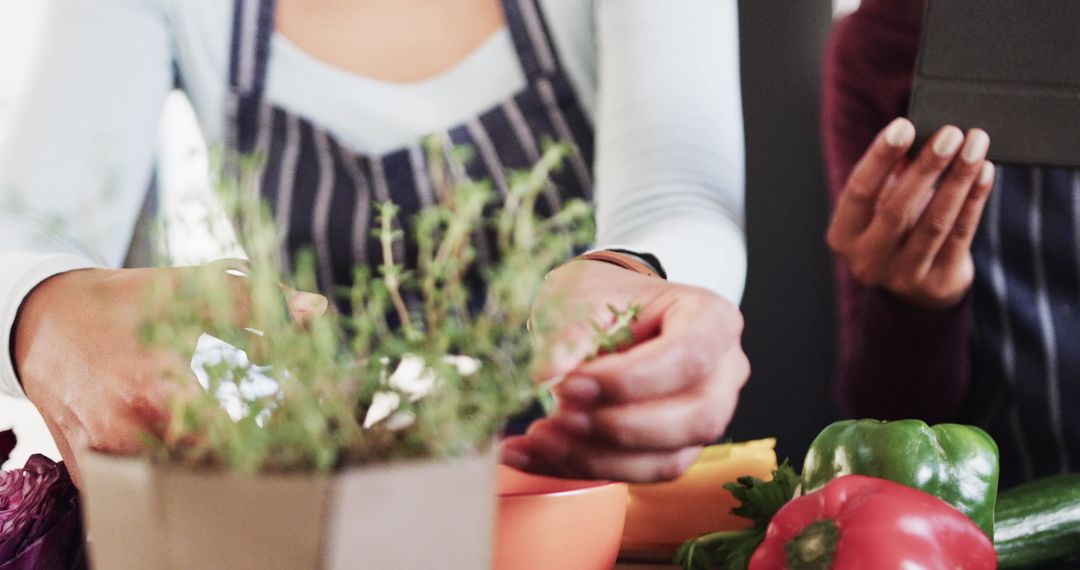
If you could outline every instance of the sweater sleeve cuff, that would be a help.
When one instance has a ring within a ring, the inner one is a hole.
[[[947,330],[953,334],[949,341],[965,344],[967,331],[963,328],[970,303],[970,292],[952,308],[941,310],[922,309],[901,300],[882,288],[875,287],[866,290],[864,300],[867,319],[878,319],[887,323],[890,329],[901,335],[913,334],[921,338],[926,330]]]
[[[4,273],[0,280],[0,346],[3,350],[0,356],[0,394],[21,398],[25,396],[15,370],[12,351],[15,321],[23,301],[37,285],[52,276],[69,271],[96,267],[90,260],[76,255],[68,254],[42,254],[6,253],[0,255],[0,266],[4,267]]]
[[[865,289],[862,294],[863,312],[857,334],[849,353],[840,366],[837,386],[839,399],[845,415],[895,419],[906,417],[921,417],[929,421],[945,421],[956,416],[963,407],[969,383],[969,368],[967,346],[971,298],[970,294],[954,307],[938,311],[922,309],[909,305],[881,289]]]
[[[701,287],[716,293],[737,305],[741,300],[745,282],[747,267],[745,238],[742,230],[735,223],[725,218],[702,220],[691,218],[642,231],[616,244],[602,243],[600,249],[621,249],[633,252],[646,252],[656,257],[663,268],[668,279],[673,282]]]

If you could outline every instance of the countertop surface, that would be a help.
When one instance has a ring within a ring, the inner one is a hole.
[[[615,570],[679,570],[679,567],[671,563],[672,554],[665,552],[652,552],[622,551],[615,566]]]

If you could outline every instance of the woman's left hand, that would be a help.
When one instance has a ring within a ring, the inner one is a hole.
[[[551,273],[538,300],[562,304],[561,315],[577,314],[577,318],[559,319],[560,325],[538,339],[548,359],[537,379],[540,383],[566,373],[566,380],[553,389],[558,402],[558,412],[533,424],[525,435],[506,439],[502,445],[502,462],[528,471],[567,477],[646,482],[677,478],[696,458],[704,445],[713,443],[723,434],[735,409],[739,392],[749,376],[749,362],[741,347],[742,317],[735,305],[704,289],[674,284],[599,261],[573,261]],[[631,328],[635,342],[627,349],[582,362],[596,342],[592,322],[606,323],[613,319],[608,306],[622,309],[638,303],[642,310]]]

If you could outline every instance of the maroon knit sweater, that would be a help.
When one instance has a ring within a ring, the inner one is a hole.
[[[917,417],[931,422],[955,420],[962,415],[970,381],[967,328],[970,304],[967,300],[953,311],[926,311],[907,305],[880,289],[865,289],[857,283],[846,264],[838,260],[836,268],[838,300],[840,353],[836,387],[838,400],[845,415],[886,419]],[[828,177],[833,201],[840,194],[848,174],[877,134],[892,119],[906,114],[919,38],[922,0],[865,0],[860,8],[835,26],[826,49],[822,103],[822,135]]]

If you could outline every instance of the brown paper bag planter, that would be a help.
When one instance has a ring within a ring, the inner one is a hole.
[[[443,461],[413,461],[349,468],[331,475],[239,475],[155,465],[141,459],[89,454],[83,457],[85,512],[92,565],[97,570],[282,569],[446,569],[479,570],[491,567],[495,513],[495,454],[491,449],[471,456]]]

